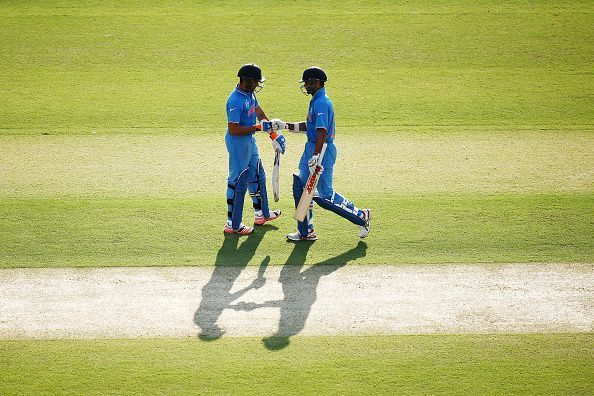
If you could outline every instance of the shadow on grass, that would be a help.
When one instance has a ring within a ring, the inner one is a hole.
[[[250,236],[238,236],[237,234],[225,235],[223,243],[216,256],[215,267],[211,279],[203,288],[201,302],[194,316],[194,322],[202,329],[198,337],[202,340],[208,341],[219,339],[225,332],[215,324],[225,308],[229,307],[231,303],[251,289],[261,287],[264,282],[263,273],[270,260],[268,256],[261,262],[258,278],[248,286],[233,293],[229,292],[237,278],[253,257],[258,247],[267,231],[277,230],[276,226],[265,225],[256,228]]]
[[[303,329],[313,306],[317,298],[317,290],[319,282],[322,277],[330,274],[354,260],[366,256],[367,244],[360,241],[357,246],[337,256],[316,264],[302,271],[308,251],[313,244],[312,242],[297,242],[281,271],[279,281],[282,285],[284,299],[257,304],[253,303],[236,304],[231,308],[249,311],[264,307],[275,307],[280,308],[279,326],[275,335],[263,339],[264,346],[270,350],[279,350],[288,346],[290,342],[290,337],[299,334]],[[261,267],[259,277],[264,275]]]

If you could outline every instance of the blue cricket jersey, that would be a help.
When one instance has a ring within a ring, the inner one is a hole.
[[[320,88],[314,95],[310,102],[307,119],[306,121],[308,142],[316,142],[317,138],[317,128],[323,128],[327,130],[328,134],[326,142],[330,143],[335,139],[335,135],[334,111],[332,102],[326,94],[325,88]]]
[[[251,126],[256,124],[257,117],[256,114],[256,109],[259,105],[255,95],[253,92],[247,92],[242,90],[237,86],[231,93],[227,101],[226,110],[228,123],[231,122],[237,123],[241,126]],[[253,132],[249,135],[252,135],[256,132]]]

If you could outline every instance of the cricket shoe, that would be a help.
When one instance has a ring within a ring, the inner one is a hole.
[[[255,228],[246,226],[242,223],[238,229],[234,230],[230,224],[226,224],[224,229],[224,233],[229,234],[233,234],[246,235],[250,234],[255,230],[253,229]]]
[[[304,236],[300,235],[299,231],[287,235],[287,239],[293,241],[313,241],[317,240],[317,236],[314,230],[310,231],[307,236]]]
[[[260,215],[255,215],[254,224],[257,225],[262,225],[269,221],[271,221],[277,219],[281,214],[281,209],[276,209],[278,210],[270,211],[270,217],[266,218]]]
[[[365,221],[365,225],[358,227],[360,228],[359,235],[360,238],[364,238],[368,235],[370,231],[370,227],[371,213],[370,209],[362,209],[362,214],[361,218]]]

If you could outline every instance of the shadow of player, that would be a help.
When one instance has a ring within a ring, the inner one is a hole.
[[[214,270],[210,280],[202,289],[202,296],[200,304],[194,315],[194,321],[200,329],[199,338],[206,341],[219,339],[225,333],[216,323],[225,308],[229,307],[231,303],[251,289],[261,287],[264,282],[263,273],[270,260],[268,256],[261,263],[258,277],[248,286],[233,293],[229,292],[237,278],[253,257],[266,232],[278,229],[274,226],[266,225],[258,227],[249,237],[242,237],[235,234],[226,235],[222,245],[217,253]],[[240,240],[244,241],[239,245]]]
[[[275,335],[263,339],[263,343],[268,350],[279,350],[288,346],[290,342],[290,337],[299,334],[303,329],[313,306],[317,298],[317,290],[319,282],[322,277],[330,274],[354,260],[366,256],[367,244],[360,241],[357,246],[342,254],[314,265],[302,271],[308,251],[313,243],[303,242],[296,243],[292,252],[280,273],[279,281],[282,285],[284,299],[257,304],[253,303],[239,303],[230,307],[234,309],[248,311],[263,307],[280,307],[280,316],[278,329]]]

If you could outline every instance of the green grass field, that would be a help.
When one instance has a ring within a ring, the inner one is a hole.
[[[259,394],[525,394],[575,395],[589,394],[594,384],[590,374],[593,361],[591,334],[558,334],[554,335],[492,335],[353,337],[293,337],[290,348],[273,352],[262,347],[260,338],[225,339],[209,343],[199,343],[194,340],[124,340],[5,342],[0,344],[0,361],[4,371],[0,379],[0,387],[4,394],[50,393],[55,394],[220,394],[224,393]],[[270,345],[281,340],[269,340]]]
[[[0,268],[43,267],[258,265],[268,255],[272,266],[288,264],[292,245],[285,243],[285,234],[293,231],[291,179],[303,146],[303,136],[287,135],[288,151],[281,161],[281,220],[255,231],[256,251],[224,250],[222,229],[226,211],[225,101],[236,82],[237,68],[251,61],[261,65],[268,82],[257,98],[268,115],[291,121],[303,120],[309,103],[297,86],[303,68],[319,64],[329,75],[327,90],[335,105],[339,156],[335,171],[335,188],[359,205],[372,208],[374,216],[366,254],[349,264],[568,262],[594,263],[594,40],[594,5],[587,1],[518,1],[468,1],[434,2],[350,1],[299,1],[224,2],[2,1],[0,9]],[[592,334],[560,335],[493,335],[294,338],[290,348],[273,352],[252,339],[223,339],[210,344],[197,340],[0,341],[0,393],[187,393],[200,388],[202,393],[257,393],[274,385],[287,393],[515,393],[592,394]],[[358,245],[357,228],[329,213],[316,211],[319,240],[308,252],[307,263],[329,262]],[[273,155],[266,137],[259,136],[260,153],[270,175]],[[247,201],[243,219],[251,218]]]

